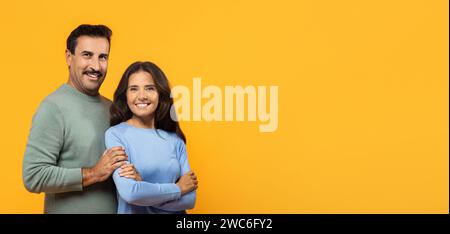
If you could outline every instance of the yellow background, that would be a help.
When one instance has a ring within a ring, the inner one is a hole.
[[[212,1],[103,1],[79,0],[75,1],[6,1],[0,5],[1,138],[2,166],[0,173],[0,213],[42,213],[43,195],[27,193],[21,181],[21,165],[32,117],[41,100],[68,79],[68,73],[64,57],[65,41],[70,32],[81,23],[105,24],[112,28],[113,35],[108,75],[101,89],[102,94],[111,98],[122,73],[128,65],[137,60],[150,60],[161,66],[173,85],[192,86],[192,77],[202,77],[202,85],[255,85],[279,85],[279,127],[275,133],[259,133],[257,122],[183,122],[182,126],[188,138],[188,149],[191,166],[198,174],[200,183],[197,204],[192,213],[449,213],[448,76],[448,0],[360,1],[243,1],[230,0]]]

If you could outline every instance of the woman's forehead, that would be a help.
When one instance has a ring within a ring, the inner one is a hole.
[[[131,75],[130,74],[128,85],[152,85],[155,83],[151,74],[145,71],[139,71],[137,72],[136,72]]]

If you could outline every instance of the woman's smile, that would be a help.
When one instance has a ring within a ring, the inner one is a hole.
[[[150,106],[151,103],[138,103],[134,105],[138,106],[136,107],[143,109],[149,106]]]

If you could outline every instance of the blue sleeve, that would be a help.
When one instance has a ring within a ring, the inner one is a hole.
[[[159,205],[155,205],[154,207],[164,210],[169,211],[180,211],[194,208],[196,200],[196,190],[193,191],[182,196],[178,199],[164,203]],[[177,144],[177,157],[180,162],[181,168],[181,175],[183,175],[189,171],[190,171],[190,167],[188,162],[186,148],[185,144],[180,138]]]
[[[113,172],[113,179],[115,183],[119,196],[128,203],[135,205],[142,206],[152,206],[173,200],[176,200],[180,198],[181,192],[179,188],[176,184],[172,183],[151,183],[143,181],[135,181],[135,180],[119,176],[120,167]],[[120,146],[124,147],[126,152],[128,152],[124,145],[121,141],[120,138],[109,129],[105,134],[105,140],[106,148],[108,149],[115,146]]]

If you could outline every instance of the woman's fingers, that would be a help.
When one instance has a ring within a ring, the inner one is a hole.
[[[122,166],[123,165],[124,165],[128,162],[124,161],[119,161],[121,162],[117,162],[113,164],[112,165],[112,166],[114,170]]]
[[[125,173],[135,173],[136,171],[133,164],[124,164],[126,165],[122,165],[119,171],[119,175],[121,175],[121,176]]]
[[[131,170],[120,170],[119,173],[119,175],[122,175],[126,173],[132,173],[135,171]]]
[[[124,176],[128,176],[137,174],[133,171],[129,171],[127,172],[119,172],[119,175],[123,177]]]
[[[126,164],[120,167],[123,168],[134,168],[134,164],[129,163],[127,164]]]
[[[122,172],[135,171],[135,169],[131,167],[125,167],[125,168],[122,166],[119,171],[119,173]]]
[[[119,173],[124,172],[131,171],[135,171],[134,165],[132,164],[125,164],[121,166],[119,172]]]
[[[136,180],[137,178],[137,176],[135,175],[125,175],[127,176],[123,176],[123,177]]]
[[[119,174],[120,172],[124,172],[137,171],[132,167],[124,167],[122,166],[119,170]]]
[[[189,171],[184,175],[190,175],[190,176],[194,175],[194,172],[193,171]]]
[[[128,178],[137,179],[141,180],[140,176],[138,179],[138,173],[132,164],[127,164],[122,166],[119,172],[119,176]]]

